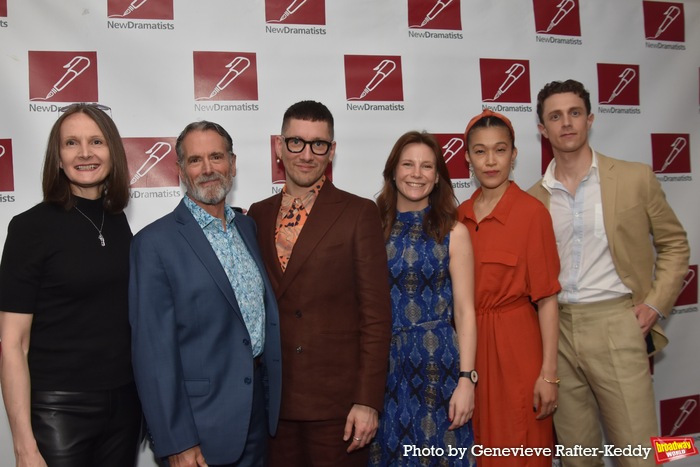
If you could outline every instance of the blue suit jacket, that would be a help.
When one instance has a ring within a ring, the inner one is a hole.
[[[129,312],[132,329],[132,349],[135,378],[156,456],[165,457],[199,445],[209,464],[232,464],[241,454],[244,447],[250,418],[253,393],[253,359],[250,338],[228,278],[204,233],[182,200],[174,211],[146,227],[135,236],[132,243],[129,295]],[[277,304],[257,246],[254,220],[237,213],[234,222],[257,265],[264,280],[266,320],[263,358],[266,384],[270,435],[275,433],[279,412],[281,385],[280,341]]]

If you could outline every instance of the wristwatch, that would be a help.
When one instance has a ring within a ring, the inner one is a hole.
[[[462,378],[462,377],[467,378],[475,385],[478,381],[478,374],[476,370],[471,370],[469,371],[463,371],[459,372],[459,377]]]

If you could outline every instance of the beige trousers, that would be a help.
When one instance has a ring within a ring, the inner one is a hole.
[[[558,359],[558,372],[561,380],[557,410],[554,416],[554,423],[559,445],[563,445],[564,449],[587,448],[598,448],[598,456],[561,456],[563,467],[604,466],[601,456],[605,455],[601,425],[605,431],[606,444],[621,448],[642,446],[651,447],[650,436],[658,436],[655,402],[645,342],[634,313],[631,298],[625,297],[588,304],[559,304],[560,331]],[[652,450],[646,460],[642,457],[610,456],[616,466],[655,466],[654,455]],[[566,454],[577,453],[569,450]]]

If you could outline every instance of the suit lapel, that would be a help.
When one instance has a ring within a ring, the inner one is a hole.
[[[611,253],[614,258],[615,252],[615,245],[613,233],[615,232],[615,210],[617,191],[617,177],[613,161],[605,156],[597,153],[599,173],[604,226],[605,226],[606,235]]]
[[[237,315],[243,320],[235,294],[226,274],[224,269],[201,228],[194,218],[182,200],[175,210],[176,218],[177,222],[181,224],[180,233],[185,239],[190,246],[197,257],[205,266],[207,270],[218,287],[226,298]]]
[[[277,288],[277,298],[281,297],[300,271],[313,251],[342,213],[340,205],[343,201],[341,192],[333,186],[331,182],[327,180],[321,190],[309,216],[294,246],[290,260]]]

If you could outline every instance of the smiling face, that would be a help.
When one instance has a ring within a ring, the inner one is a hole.
[[[227,152],[226,143],[223,137],[213,130],[198,131],[194,130],[187,134],[181,142],[184,155],[181,167],[179,166],[180,176],[190,198],[207,212],[214,212],[210,207],[222,205],[225,201],[226,196],[233,186],[233,178],[236,172],[235,157]]]
[[[466,157],[474,171],[476,177],[483,189],[496,189],[507,183],[513,162],[517,156],[517,150],[513,146],[511,136],[506,126],[491,126],[487,127],[474,128],[470,133]]]
[[[436,164],[436,155],[428,145],[421,143],[412,143],[405,146],[401,153],[399,160],[394,172],[394,179],[397,190],[397,203],[396,207],[399,212],[420,211],[429,205],[429,196],[439,179]]]
[[[64,172],[69,181],[71,191],[74,195],[90,199],[98,199],[102,194],[104,182],[112,169],[112,162],[109,149],[104,136],[97,123],[84,113],[79,112],[69,116],[62,122],[60,130],[60,162],[59,166]]]
[[[283,163],[286,174],[286,189],[289,194],[295,197],[301,197],[313,186],[319,181],[334,158],[336,144],[334,140],[326,155],[317,155],[312,152],[310,145],[305,145],[301,152],[295,153],[288,150],[284,139],[291,139],[298,138],[307,142],[320,141],[332,141],[331,131],[328,123],[324,121],[313,121],[291,118],[283,129],[283,137],[277,137],[276,152],[277,156]]]
[[[584,100],[573,92],[565,92],[551,95],[544,100],[542,118],[544,122],[537,126],[541,134],[550,141],[555,155],[569,153],[576,153],[588,146],[588,133],[592,125],[594,118],[593,114],[587,114]]]

